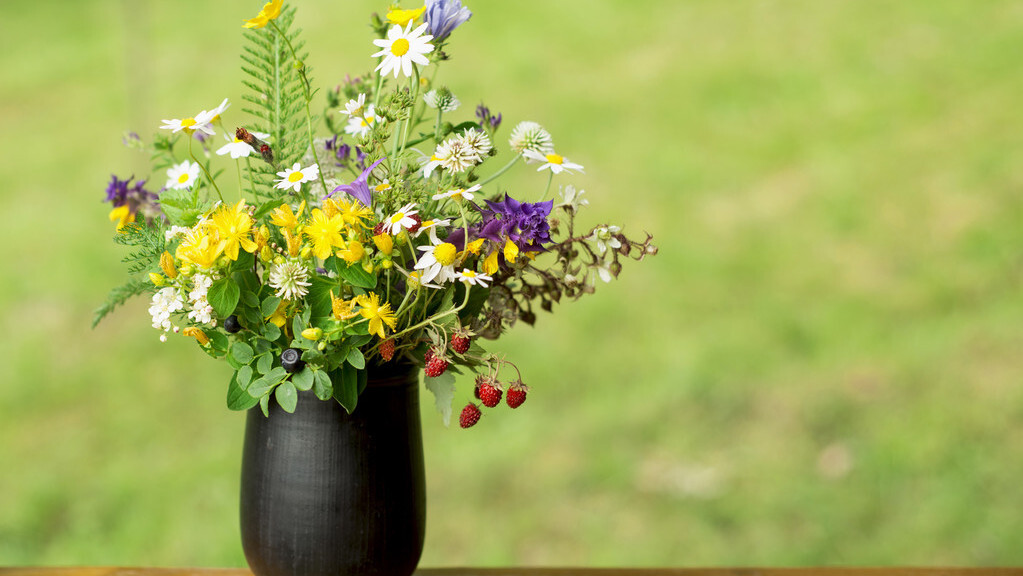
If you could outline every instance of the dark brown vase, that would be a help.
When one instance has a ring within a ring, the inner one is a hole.
[[[407,576],[413,574],[422,553],[425,531],[425,481],[417,373],[410,368],[387,372],[371,368],[367,385],[351,415],[334,400],[322,401],[310,392],[300,392],[296,411],[289,415],[272,401],[269,419],[257,408],[248,411],[242,466],[240,517],[242,542],[248,564],[256,576]]]

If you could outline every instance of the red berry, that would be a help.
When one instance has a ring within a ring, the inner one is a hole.
[[[448,366],[448,362],[443,358],[439,356],[433,356],[426,362],[425,371],[425,375],[428,377],[437,377],[443,374]]]
[[[495,386],[493,381],[488,378],[482,381],[477,388],[479,398],[484,405],[491,408],[496,406],[500,403],[503,393],[501,389]]]
[[[428,363],[435,355],[435,352],[433,346],[429,347],[428,348],[424,354],[424,363]]]
[[[470,344],[470,338],[467,336],[459,334],[455,334],[450,338],[450,343],[452,350],[460,354],[464,354],[469,350]]]
[[[510,408],[516,408],[523,404],[526,398],[528,387],[520,383],[512,383],[507,391],[506,402]]]
[[[381,234],[384,232],[384,228],[385,224],[381,222],[377,224],[376,225],[373,230],[373,235],[376,236]]]
[[[395,343],[393,338],[389,338],[380,344],[379,351],[381,357],[385,362],[389,362],[393,358],[395,351]]]
[[[462,428],[468,428],[476,424],[479,420],[481,416],[481,412],[478,406],[470,403],[465,406],[460,414],[459,423]]]
[[[416,222],[407,229],[410,234],[416,232],[421,228],[422,220],[418,214],[411,214],[410,218]]]

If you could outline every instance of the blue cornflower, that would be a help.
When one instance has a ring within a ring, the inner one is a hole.
[[[448,37],[452,31],[471,17],[473,13],[467,8],[462,6],[461,0],[426,0],[425,4],[426,8],[424,19],[435,43],[442,41]]]

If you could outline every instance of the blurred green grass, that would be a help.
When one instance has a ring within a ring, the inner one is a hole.
[[[1021,390],[1021,189],[1023,4],[1010,1],[755,0],[476,2],[472,21],[458,31],[438,80],[459,95],[467,115],[479,98],[505,115],[503,133],[522,118],[544,123],[566,155],[586,166],[587,174],[570,178],[592,201],[583,223],[618,222],[634,235],[651,231],[662,249],[658,257],[626,268],[620,280],[513,332],[497,346],[518,362],[533,390],[523,409],[491,413],[473,430],[444,429],[423,396],[429,495],[428,532],[423,565],[625,565],[1016,564],[1023,562]],[[227,371],[178,339],[161,346],[139,301],[89,331],[91,311],[123,274],[101,197],[110,173],[147,175],[145,158],[118,145],[123,130],[153,133],[160,119],[232,98],[229,122],[240,122],[239,21],[258,8],[258,2],[8,1],[0,32],[9,48],[0,52],[0,197],[4,274],[0,296],[0,564],[242,565],[236,503],[243,418],[223,407]],[[325,88],[372,66],[366,16],[381,3],[299,2],[317,83]],[[512,192],[544,185],[524,170],[505,181]]]

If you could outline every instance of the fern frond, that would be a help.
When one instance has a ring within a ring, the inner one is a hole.
[[[145,293],[155,291],[155,286],[148,281],[137,278],[133,278],[126,283],[111,290],[105,302],[95,310],[91,328],[95,328],[101,320],[119,306],[124,304],[129,298]]]

